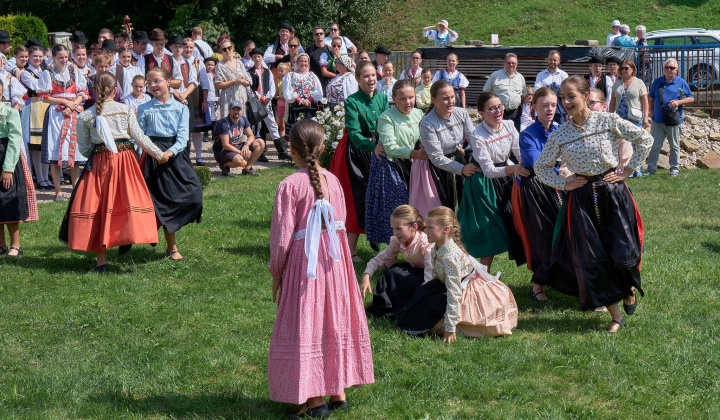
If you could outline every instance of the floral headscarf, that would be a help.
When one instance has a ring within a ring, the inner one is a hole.
[[[341,64],[348,69],[349,72],[354,74],[355,72],[355,62],[347,55],[341,55],[343,56],[339,57],[337,61]]]

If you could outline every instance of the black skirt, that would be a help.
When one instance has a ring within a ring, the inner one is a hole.
[[[167,163],[159,164],[155,159],[146,156],[145,161],[144,174],[146,183],[154,204],[156,215],[161,225],[170,233],[176,232],[186,225],[193,222],[200,223],[203,208],[202,199],[202,188],[188,155],[187,148],[178,154],[171,157]],[[154,144],[164,151],[170,148],[175,142],[175,137],[162,137],[150,136]]]
[[[424,280],[424,268],[418,267],[414,267],[408,263],[400,263],[394,265],[385,271],[376,284],[373,290],[373,299],[372,303],[366,310],[367,313],[377,316],[384,316],[394,319],[405,309]]]
[[[491,179],[496,193],[498,209],[502,218],[504,224],[507,237],[509,258],[514,260],[517,266],[527,263],[523,244],[514,224],[512,212],[512,205],[511,198],[512,196],[513,176],[507,176],[505,177]],[[507,166],[504,164],[495,164],[496,167],[502,167]]]
[[[188,103],[186,105],[189,111],[189,132],[193,134],[195,127],[195,120],[196,116],[195,115],[196,111],[195,110],[196,105],[193,99],[193,95],[189,95],[186,99]],[[198,106],[200,105],[199,103]]]
[[[439,198],[442,205],[456,211],[457,205],[462,197],[463,177],[441,169],[429,162],[429,170],[436,187]],[[464,165],[468,164],[464,155],[460,150],[445,156],[446,158],[454,160]]]
[[[569,192],[567,201],[560,214],[552,251],[553,266],[549,275],[553,275],[554,270],[561,269],[575,274],[577,281],[574,288],[565,292],[579,297],[581,309],[591,310],[597,307],[612,305],[632,294],[633,286],[643,295],[639,269],[642,251],[637,207],[625,182],[611,183],[603,181],[601,176],[590,177],[587,184]]]
[[[372,152],[366,152],[359,150],[348,138],[345,154],[349,182],[351,186],[358,226],[361,230],[365,228],[365,203],[367,187],[371,163],[371,158]]]
[[[29,212],[27,192],[25,180],[25,174],[22,165],[21,159],[19,158],[12,176],[13,184],[6,190],[0,182],[0,223],[21,221],[29,218]],[[9,143],[9,138],[0,138],[0,167],[4,163]]]
[[[317,105],[313,104],[307,107],[293,103],[289,105],[287,113],[286,132],[286,137],[289,137],[290,130],[295,123],[300,119],[309,119],[315,117],[318,111]]]
[[[445,284],[437,279],[433,279],[417,288],[415,292],[404,310],[398,315],[397,322],[397,327],[409,334],[420,334],[430,331],[444,317],[447,307],[447,289]]]
[[[522,217],[529,244],[530,263],[533,271],[532,281],[537,284],[551,287],[566,294],[577,289],[577,283],[574,273],[565,271],[557,272],[551,277],[548,272],[551,265],[552,244],[555,225],[561,206],[561,202],[566,200],[566,193],[555,189],[541,182],[535,175],[534,171],[530,168],[531,176],[522,178],[519,189],[522,206]]]

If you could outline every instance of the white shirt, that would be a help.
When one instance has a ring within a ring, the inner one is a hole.
[[[111,73],[117,77],[117,68],[122,67],[123,69],[123,80],[118,80],[121,86],[124,93],[132,92],[132,81],[135,75],[142,75],[142,69],[136,66],[130,65],[126,67],[122,66],[119,62],[117,64],[111,67]]]
[[[507,162],[511,153],[520,161],[519,134],[511,120],[503,120],[500,131],[495,133],[484,121],[473,131],[468,141],[473,151],[473,158],[481,168],[485,176],[489,178],[498,178],[508,176],[505,172],[505,167],[497,167],[493,164]]]
[[[214,74],[207,72],[206,68],[203,67],[200,71],[198,75],[198,80],[200,84],[201,89],[207,90],[207,102],[217,102],[218,98],[216,94],[216,90],[214,82]]]
[[[194,40],[195,47],[193,51],[193,56],[201,60],[201,62],[205,58],[211,57],[213,53],[212,49],[206,42],[201,39]]]
[[[355,45],[345,36],[339,36],[342,40],[342,44],[340,48],[340,52],[344,54],[347,54],[349,49]],[[332,37],[325,37],[324,42],[328,47],[330,47],[332,43]]]
[[[545,86],[550,87],[556,94],[559,90],[561,82],[567,78],[568,78],[568,74],[560,69],[556,69],[554,73],[550,73],[548,69],[545,69],[537,74],[536,81],[534,85],[535,90]]]
[[[432,81],[433,83],[439,80],[445,80],[452,84],[451,80],[452,81],[459,77],[459,87],[463,89],[469,87],[469,82],[465,76],[457,70],[452,71],[454,72],[449,72],[445,69],[441,70],[438,70],[433,77]],[[443,75],[445,78],[443,79]]]
[[[175,79],[176,70],[178,75],[177,77],[181,82],[181,86],[175,90],[181,93],[185,92],[188,88],[190,84],[198,86],[198,74],[194,66],[183,58],[179,61],[175,60],[173,56],[174,63],[173,74],[173,79]],[[186,85],[182,74],[181,67],[184,64],[188,66],[189,71],[187,85]]]
[[[129,94],[123,98],[123,103],[132,107],[135,112],[137,112],[138,107],[143,104],[150,101],[153,98],[148,94],[144,93],[142,98],[138,99]]]
[[[613,44],[614,39],[621,35],[619,33],[616,35],[611,33],[611,34],[608,35],[606,39],[606,45],[608,46],[612,46]]]

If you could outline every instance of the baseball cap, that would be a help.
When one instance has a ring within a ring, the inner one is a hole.
[[[243,105],[241,101],[235,100],[233,101],[231,101],[229,105],[229,109],[235,108],[239,108],[242,109],[243,107]]]

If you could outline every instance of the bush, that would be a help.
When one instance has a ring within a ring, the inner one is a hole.
[[[31,15],[23,14],[18,15],[12,15],[0,16],[0,27],[8,31],[12,40],[12,47],[14,48],[25,43],[29,38],[33,37],[39,39],[44,46],[48,47],[48,32],[47,27],[43,21],[39,18]]]
[[[209,168],[204,166],[194,166],[195,171],[199,179],[200,183],[202,187],[209,185],[212,180],[212,176],[211,172]]]

